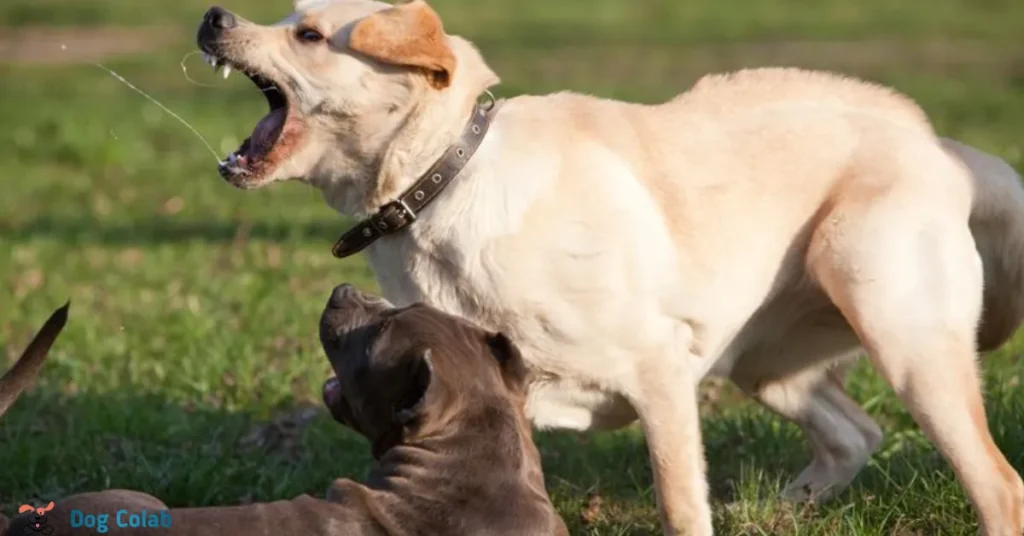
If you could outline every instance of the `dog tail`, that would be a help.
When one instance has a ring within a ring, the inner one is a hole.
[[[1,417],[14,402],[23,390],[37,375],[52,345],[66,324],[70,302],[69,300],[65,305],[53,312],[47,321],[37,333],[23,353],[14,365],[0,380],[0,415]],[[0,536],[2,536],[2,529],[0,529]]]
[[[974,180],[974,198],[969,225],[983,263],[984,277],[983,309],[977,340],[979,351],[990,351],[999,348],[1013,335],[1024,318],[1024,187],[1017,172],[1004,160],[950,139],[943,138],[942,143],[947,152],[966,166]]]

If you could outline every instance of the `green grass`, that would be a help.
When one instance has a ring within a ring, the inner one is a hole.
[[[0,422],[0,510],[9,515],[17,505],[79,491],[116,487],[145,489],[174,506],[220,504],[322,493],[334,476],[362,477],[370,461],[364,442],[319,412],[304,426],[292,426],[299,408],[319,406],[319,387],[330,371],[316,340],[316,319],[330,289],[344,280],[375,290],[374,279],[361,258],[335,261],[328,249],[347,222],[328,209],[312,188],[289,184],[249,193],[235,190],[216,177],[213,156],[180,124],[94,66],[86,64],[24,64],[9,58],[0,67],[0,331],[1,363],[9,364],[49,312],[71,297],[71,320],[36,386]],[[503,79],[501,96],[568,88],[605,96],[645,101],[661,100],[683,90],[705,72],[751,65],[790,64],[836,69],[896,86],[922,102],[940,131],[1001,155],[1024,168],[1024,49],[1019,40],[1024,3],[1014,0],[863,0],[654,1],[584,0],[435,1],[450,31],[475,39]],[[725,389],[705,409],[704,427],[717,526],[721,534],[970,534],[976,531],[972,512],[948,468],[878,377],[862,365],[850,383],[854,394],[884,426],[887,442],[848,492],[828,505],[792,506],[774,499],[781,484],[804,466],[808,453],[798,431]],[[0,43],[12,27],[32,25],[30,47],[56,47],[51,27],[159,26],[176,39],[148,47],[145,39],[102,61],[188,119],[219,151],[234,147],[265,107],[261,97],[241,77],[219,82],[194,55],[187,64],[193,77],[217,87],[201,87],[184,80],[179,65],[206,4],[201,1],[11,0],[0,6]],[[642,437],[636,430],[594,434],[545,433],[538,437],[552,496],[575,534],[656,534],[650,470]],[[990,421],[1000,446],[1018,470],[1024,469],[1023,336],[984,360]],[[261,22],[284,16],[289,3],[226,1],[222,4]]]

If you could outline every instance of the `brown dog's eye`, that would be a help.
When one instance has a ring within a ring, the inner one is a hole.
[[[306,43],[314,43],[322,41],[324,37],[321,33],[316,30],[309,28],[303,28],[296,31],[296,36],[299,41]]]

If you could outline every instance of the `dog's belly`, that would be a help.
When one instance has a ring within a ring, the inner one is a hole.
[[[841,313],[819,289],[810,285],[800,285],[785,290],[770,300],[754,314],[716,362],[709,375],[722,377],[742,375],[749,378],[772,379],[784,377],[809,367],[854,354],[861,348],[858,338]]]
[[[629,425],[637,419],[637,413],[625,398],[620,395],[595,387],[591,387],[569,378],[555,376],[538,371],[534,380],[530,383],[526,409],[527,416],[537,429],[564,429],[582,431],[593,429],[615,429]]]
[[[821,291],[808,285],[784,290],[770,300],[754,314],[721,354],[709,360],[713,364],[705,376],[740,376],[764,380],[781,378],[805,369],[836,361],[856,354],[861,348],[859,340],[842,315]],[[577,381],[577,377],[560,376],[542,370],[548,360],[535,354],[533,358],[535,379],[531,382],[527,408],[528,415],[536,427],[580,430],[595,429],[614,429],[629,425],[637,419],[637,413],[625,398],[612,390]],[[552,355],[584,354],[589,352],[594,362],[609,362],[614,356],[594,356],[608,348],[590,348],[586,350],[564,346]]]

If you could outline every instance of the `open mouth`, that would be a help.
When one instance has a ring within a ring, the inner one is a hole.
[[[337,377],[330,377],[324,384],[322,388],[323,398],[326,405],[332,408],[337,407],[340,401],[341,394],[340,391],[340,382]]]
[[[227,155],[218,165],[218,170],[221,176],[236,186],[246,187],[255,185],[276,169],[290,154],[295,145],[294,140],[301,129],[298,121],[291,120],[289,103],[287,93],[273,80],[251,69],[225,58],[215,56],[204,51],[204,59],[208,63],[226,79],[232,71],[238,71],[250,79],[265,97],[269,107],[269,112],[257,122],[250,135],[245,139],[237,150]]]

